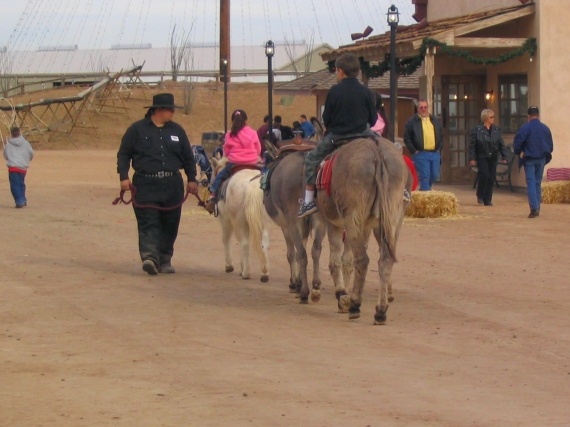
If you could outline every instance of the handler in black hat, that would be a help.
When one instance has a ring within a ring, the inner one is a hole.
[[[177,237],[181,214],[181,205],[184,194],[184,183],[179,169],[184,169],[188,181],[186,189],[189,193],[197,194],[196,169],[194,158],[188,138],[183,128],[172,120],[176,108],[182,108],[174,105],[174,96],[168,92],[153,96],[153,105],[149,106],[144,118],[132,124],[123,136],[117,156],[117,170],[119,174],[121,190],[129,191],[132,185],[137,193],[133,198],[133,206],[138,225],[139,247],[143,270],[152,276],[158,273],[175,273],[171,263],[174,243]],[[132,161],[134,172],[132,184],[129,178],[129,170]]]

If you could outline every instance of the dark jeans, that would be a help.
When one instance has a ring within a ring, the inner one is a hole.
[[[26,174],[18,172],[9,172],[9,179],[11,192],[17,206],[22,206],[28,202],[25,195],[26,187],[25,182],[25,178]]]
[[[220,170],[214,179],[213,183],[210,187],[210,192],[214,194],[216,194],[219,189],[224,181],[230,177],[231,173],[231,169],[234,165],[232,163],[228,162],[224,168],[224,169]]]
[[[477,157],[478,178],[477,193],[477,198],[482,200],[486,205],[492,201],[493,190],[496,178],[496,173],[498,158],[496,157]]]
[[[141,260],[150,259],[160,266],[170,263],[174,250],[174,243],[177,237],[181,214],[181,207],[167,211],[150,208],[141,208],[133,207],[138,225],[139,249]],[[136,203],[141,204],[149,204],[164,207],[170,207],[180,203],[183,199],[184,191],[183,181],[180,174],[171,177],[159,178],[153,178],[143,177],[134,173],[133,184],[136,189]]]
[[[546,161],[545,158],[525,158],[524,165],[525,174],[527,186],[527,193],[530,210],[540,210],[541,196],[541,183],[544,171]]]

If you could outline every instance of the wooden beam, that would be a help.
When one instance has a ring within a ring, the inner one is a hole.
[[[467,48],[505,48],[520,47],[524,44],[527,39],[523,38],[505,38],[483,37],[474,38],[464,37],[455,38],[454,44],[456,47]]]
[[[527,6],[510,12],[492,16],[481,20],[459,26],[454,30],[455,34],[455,37],[457,37],[501,24],[523,17],[534,14],[535,12],[535,4],[531,4]]]
[[[529,5],[529,6],[505,13],[488,17],[468,24],[459,24],[456,28],[432,35],[431,38],[439,41],[445,43],[450,46],[454,45],[464,47],[518,47],[518,44],[508,45],[503,44],[500,46],[475,46],[461,45],[457,44],[457,37],[487,28],[505,23],[515,19],[534,14],[535,10],[534,4]],[[412,44],[414,49],[419,49],[423,41],[423,38],[413,41]],[[506,39],[496,39],[499,40],[518,40],[517,39]]]

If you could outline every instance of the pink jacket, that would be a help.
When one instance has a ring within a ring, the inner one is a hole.
[[[225,136],[225,143],[223,147],[224,153],[225,155],[231,163],[242,164],[255,164],[260,161],[261,147],[257,132],[248,126],[246,126],[240,130],[236,136],[231,136],[231,132],[227,132]]]

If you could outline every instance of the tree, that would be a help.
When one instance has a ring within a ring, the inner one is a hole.
[[[181,34],[178,33],[176,29],[176,25],[174,25],[171,35],[171,43],[170,47],[171,59],[172,81],[176,82],[178,78],[181,66],[187,53],[190,48],[189,40],[194,23],[192,23],[191,26],[190,31],[187,32],[183,30]]]
[[[300,65],[295,47],[294,39],[292,44],[285,35],[284,37],[285,43],[285,50],[289,60],[289,64],[292,68],[296,76],[299,77],[303,74],[306,74],[310,72],[313,58],[314,40],[314,29],[309,33],[304,33],[304,44],[303,61]]]

